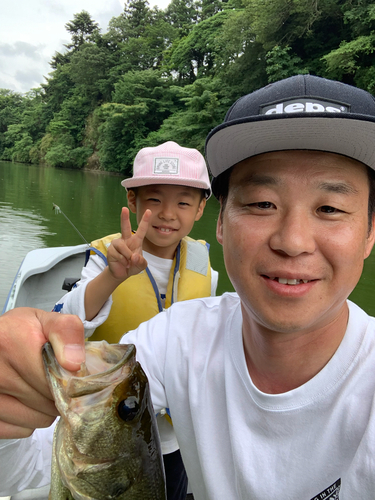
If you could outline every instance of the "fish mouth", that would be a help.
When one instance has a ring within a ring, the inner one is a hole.
[[[56,358],[51,344],[47,342],[42,349],[42,356],[45,368],[50,384],[54,384],[59,383],[64,386],[68,396],[73,398],[98,392],[108,387],[124,377],[124,373],[129,373],[135,364],[135,346],[132,344],[109,344],[105,341],[85,342],[86,362],[82,364],[79,370],[75,372],[70,372],[62,367],[58,362]]]

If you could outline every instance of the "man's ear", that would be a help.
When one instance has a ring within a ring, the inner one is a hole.
[[[132,190],[128,190],[127,194],[128,204],[129,209],[132,213],[136,213],[136,195],[134,191]]]
[[[371,229],[368,234],[366,243],[365,248],[364,258],[366,259],[371,253],[372,250],[375,242],[375,214],[373,214],[372,217]]]
[[[220,202],[221,204],[220,210],[217,222],[216,235],[217,240],[222,246],[223,242],[223,207],[222,202]]]
[[[202,198],[202,200],[200,202],[197,213],[195,219],[195,221],[199,221],[202,216],[204,211],[204,209],[206,205],[206,198]]]

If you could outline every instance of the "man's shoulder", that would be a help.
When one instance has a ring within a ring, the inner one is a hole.
[[[164,329],[168,344],[180,352],[180,349],[187,352],[195,351],[197,348],[200,352],[205,353],[209,347],[214,342],[217,347],[225,343],[228,334],[232,335],[238,325],[241,325],[241,315],[240,300],[236,293],[226,293],[221,296],[213,297],[198,298],[180,302],[174,304],[163,313],[158,314],[161,323],[158,323],[157,316],[149,321],[157,320],[153,328],[159,332]]]
[[[207,316],[212,318],[213,316],[217,315],[218,317],[227,316],[239,306],[240,302],[239,296],[233,292],[225,292],[224,294],[217,296],[195,298],[188,300],[174,303],[167,311],[173,316],[182,316],[186,318],[191,317],[192,319],[199,315],[203,317]]]
[[[354,321],[358,326],[358,322],[359,323],[363,325],[367,325],[369,323],[373,323],[375,327],[374,317],[366,312],[362,307],[353,302],[349,300],[347,300],[347,304],[349,309],[349,324]]]

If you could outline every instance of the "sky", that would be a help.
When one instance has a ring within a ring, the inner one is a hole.
[[[75,14],[85,10],[90,13],[93,20],[98,23],[102,33],[106,33],[109,20],[113,17],[120,15],[124,8],[124,0],[0,0],[0,88],[8,89],[16,92],[25,93],[32,89],[40,86],[52,70],[49,64],[54,53],[64,51],[64,45],[71,41],[70,35],[65,28],[66,23],[73,20]],[[166,8],[171,0],[149,0],[150,7],[158,6],[161,10]]]

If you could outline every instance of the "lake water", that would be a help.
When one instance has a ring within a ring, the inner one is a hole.
[[[74,245],[84,243],[76,231],[62,214],[56,214],[52,205],[57,204],[88,242],[100,237],[120,231],[120,217],[121,207],[126,205],[126,191],[120,184],[122,177],[102,173],[50,168],[6,162],[0,162],[0,310],[2,310],[12,283],[18,269],[27,252],[36,248]],[[221,246],[217,243],[215,233],[219,205],[213,197],[208,202],[203,218],[195,224],[191,236],[204,239],[210,243],[210,252],[212,267],[219,271],[219,280],[218,293],[233,289],[225,272]]]
[[[1,311],[16,273],[26,253],[35,248],[74,245],[84,242],[62,214],[57,215],[53,210],[53,203],[57,204],[88,241],[119,231],[119,226],[121,207],[126,204],[125,190],[120,183],[122,177],[94,172],[47,168],[38,166],[0,162],[0,311]],[[234,290],[225,272],[221,246],[217,243],[215,233],[219,206],[216,200],[211,196],[201,220],[196,223],[191,234],[193,238],[203,238],[211,244],[210,253],[212,265],[219,273],[218,293]],[[375,250],[366,261],[363,275],[351,298],[371,315],[375,315]]]

